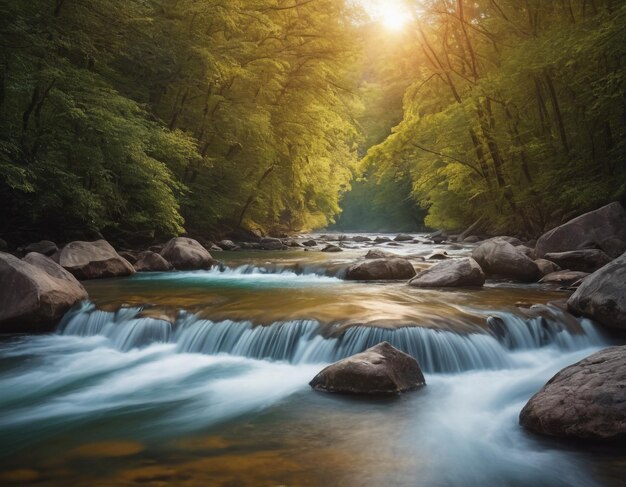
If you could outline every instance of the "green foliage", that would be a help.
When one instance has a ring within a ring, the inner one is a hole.
[[[347,188],[356,162],[358,133],[351,115],[358,103],[349,71],[358,53],[351,34],[351,6],[332,0],[307,2],[192,0],[165,3],[158,0],[8,1],[0,6],[1,83],[0,104],[0,233],[14,240],[46,236],[60,239],[102,235],[123,241],[156,238],[188,232],[203,234],[241,225],[269,229],[299,229],[325,225],[339,210],[338,199]]]
[[[421,10],[408,48],[413,67],[405,71],[414,78],[404,97],[404,117],[384,143],[370,149],[364,161],[380,177],[397,174],[399,166],[411,177],[415,201],[429,209],[428,225],[446,228],[460,228],[484,216],[493,230],[537,234],[559,222],[563,216],[588,210],[625,196],[626,177],[624,80],[626,6],[612,1],[522,2],[503,0],[479,2],[432,0],[420,2]]]

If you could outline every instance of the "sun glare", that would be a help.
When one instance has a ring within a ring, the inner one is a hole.
[[[413,16],[402,0],[367,0],[363,3],[369,11],[373,19],[377,20],[387,29],[391,31],[402,31]]]
[[[403,9],[398,5],[392,5],[387,7],[381,12],[382,22],[385,27],[391,30],[399,31],[403,29],[409,20],[410,16],[409,12]]]

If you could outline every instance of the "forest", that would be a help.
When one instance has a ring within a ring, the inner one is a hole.
[[[341,227],[396,226],[437,228],[458,230],[476,222],[485,231],[534,236],[569,217],[612,201],[626,199],[624,58],[626,46],[626,3],[614,0],[430,0],[405,2],[413,18],[401,31],[390,32],[371,20],[359,2],[331,0],[31,0],[4,0],[0,5],[0,235],[15,244],[38,238],[64,239],[105,237],[115,242],[149,241],[176,235],[212,236],[243,228],[274,234],[324,228],[338,220]]]

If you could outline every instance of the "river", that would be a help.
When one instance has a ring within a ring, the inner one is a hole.
[[[9,484],[53,485],[314,486],[484,486],[622,486],[626,468],[626,451],[615,446],[585,446],[537,437],[521,429],[516,418],[526,401],[558,370],[616,341],[589,320],[575,318],[548,303],[568,296],[564,292],[539,286],[490,281],[484,289],[422,290],[399,283],[348,282],[342,279],[346,266],[364,254],[371,244],[352,244],[344,253],[330,254],[299,249],[282,252],[236,252],[216,254],[227,267],[222,270],[145,274],[86,283],[92,301],[69,312],[54,334],[5,337],[0,343],[0,481]],[[325,365],[385,340],[417,358],[425,374],[428,387],[399,397],[382,399],[359,399],[313,392],[307,383]],[[451,255],[467,255],[472,247],[453,250],[427,244],[408,244],[384,249],[413,257],[444,249]]]

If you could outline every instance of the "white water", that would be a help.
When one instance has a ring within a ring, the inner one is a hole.
[[[394,485],[596,485],[575,456],[545,445],[523,432],[517,424],[517,416],[525,401],[561,368],[595,351],[596,346],[565,353],[556,346],[508,353],[513,369],[469,372],[451,375],[427,374],[428,387],[385,405],[361,403],[355,405],[331,396],[321,396],[309,389],[307,382],[322,368],[320,364],[292,364],[251,359],[222,354],[181,353],[178,344],[154,344],[126,351],[118,350],[109,338],[101,336],[86,337],[53,335],[22,338],[0,345],[1,366],[0,381],[0,451],[2,455],[59,436],[90,437],[90,431],[105,427],[110,436],[146,441],[168,438],[218,425],[241,416],[252,422],[257,413],[278,406],[290,409],[294,415],[319,416],[319,425],[332,441],[350,442],[351,434],[359,430],[359,449],[392,450],[404,461]],[[369,475],[346,485],[377,485]],[[325,402],[323,409],[305,404],[319,399]],[[333,416],[338,411],[344,411],[348,420]],[[380,422],[381,407],[387,420]]]

